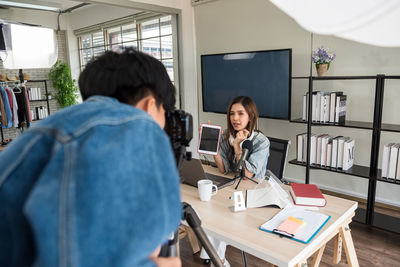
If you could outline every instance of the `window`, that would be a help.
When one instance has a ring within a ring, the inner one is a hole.
[[[121,23],[121,25],[114,25],[111,27],[106,27],[102,30],[95,31],[78,36],[80,63],[81,71],[91,59],[101,55],[105,50],[119,51],[127,47],[132,47],[138,50],[153,56],[162,62],[166,68],[172,82],[174,82],[174,71],[172,25],[171,15],[149,20],[139,23]]]

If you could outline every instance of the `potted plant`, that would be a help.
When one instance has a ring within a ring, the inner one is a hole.
[[[322,46],[315,51],[313,51],[312,56],[312,62],[316,64],[315,65],[317,70],[318,76],[322,76],[326,75],[327,71],[330,67],[330,63],[335,59],[336,55],[332,53],[329,53],[329,49]]]
[[[51,81],[56,92],[55,98],[62,108],[72,105],[77,104],[77,97],[78,89],[75,83],[76,81],[72,78],[70,69],[68,65],[64,62],[58,60],[51,68],[48,76]]]

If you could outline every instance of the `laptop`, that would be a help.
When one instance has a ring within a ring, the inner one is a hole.
[[[192,158],[192,160],[188,161],[186,159],[183,161],[180,173],[181,182],[192,186],[197,187],[197,181],[203,179],[208,179],[212,180],[215,185],[220,189],[233,184],[235,181],[234,179],[230,179],[222,176],[214,175],[209,173],[205,173],[200,160]]]

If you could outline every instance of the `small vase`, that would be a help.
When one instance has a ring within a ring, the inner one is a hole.
[[[316,66],[318,76],[324,76],[326,75],[329,68],[329,64],[325,63],[327,64],[318,64],[314,65]]]

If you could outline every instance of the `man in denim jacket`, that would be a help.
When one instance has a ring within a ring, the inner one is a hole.
[[[162,63],[147,55],[129,49],[122,53],[108,52],[88,64],[78,80],[84,103],[61,110],[37,124],[18,138],[4,151],[0,153],[0,266],[80,266],[84,267],[115,266],[181,266],[178,258],[157,258],[157,249],[178,226],[181,216],[181,206],[177,171],[169,140],[163,129],[165,122],[164,111],[174,108],[175,90]]]

